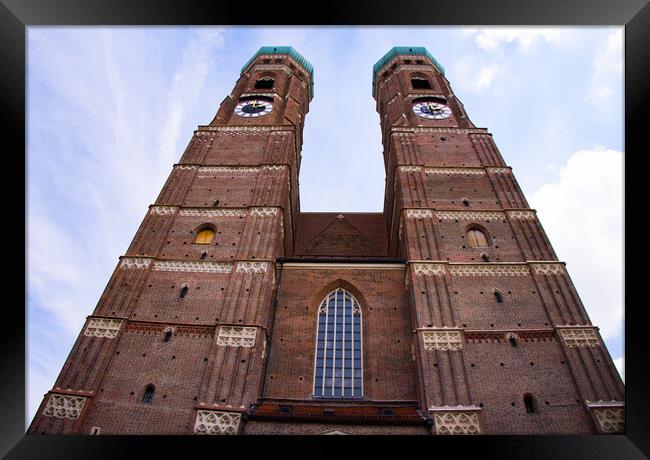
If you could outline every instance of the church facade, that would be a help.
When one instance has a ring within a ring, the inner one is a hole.
[[[52,389],[44,397],[28,434],[590,434],[624,433],[624,386],[596,326],[592,324],[568,274],[487,129],[474,126],[434,57],[423,47],[395,47],[374,65],[372,91],[380,118],[386,181],[383,213],[301,213],[298,187],[303,127],[314,92],[313,67],[292,47],[262,47],[243,67],[240,77],[209,125],[198,127],[113,273],[93,313],[89,316]]]

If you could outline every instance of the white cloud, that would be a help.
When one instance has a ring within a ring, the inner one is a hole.
[[[518,50],[524,52],[528,50],[537,42],[545,42],[557,45],[561,43],[565,38],[567,31],[557,28],[525,28],[511,27],[503,28],[492,27],[488,28],[470,28],[462,30],[465,34],[473,36],[475,43],[480,49],[488,51],[499,51],[505,43],[512,43],[517,45]]]
[[[620,357],[618,358],[613,360],[616,367],[624,382],[625,378],[625,361],[624,357]]]
[[[619,110],[623,100],[618,101],[614,101],[609,97],[615,94],[621,94],[622,86],[623,62],[623,29],[612,32],[608,35],[601,46],[597,49],[592,64],[594,73],[585,95],[586,100],[597,108],[605,111],[610,109],[613,102],[619,104]]]
[[[614,339],[622,333],[623,305],[623,153],[599,147],[592,150],[582,150],[574,153],[560,170],[558,182],[541,186],[530,198],[531,206],[537,209],[540,220],[559,258],[567,263],[567,268],[593,323],[600,328],[604,339]]]
[[[490,87],[494,79],[498,72],[499,68],[496,64],[489,64],[479,70],[476,76],[475,85],[475,89],[479,91]]]

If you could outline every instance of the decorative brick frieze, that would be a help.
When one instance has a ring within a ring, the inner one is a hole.
[[[497,211],[436,211],[435,214],[438,219],[443,220],[498,220],[504,218],[503,212]]]
[[[600,346],[600,342],[595,331],[592,327],[585,327],[567,328],[563,327],[558,329],[558,333],[568,348],[581,347],[579,348],[588,347],[596,347]]]
[[[530,271],[528,265],[491,264],[487,265],[471,264],[466,265],[462,264],[449,264],[449,270],[450,274],[460,276],[524,276],[529,275]]]
[[[531,266],[535,274],[548,275],[565,275],[564,267],[564,263],[531,263]]]
[[[462,349],[462,337],[460,331],[456,330],[423,330],[422,333],[424,344],[424,348],[427,350],[458,350]]]
[[[287,75],[291,75],[292,71],[288,66],[280,64],[253,64],[248,70],[248,72],[254,68],[257,70],[262,70],[260,71],[269,70],[280,70],[284,71]]]
[[[474,168],[452,167],[427,167],[423,168],[424,174],[454,175],[484,175],[485,171],[480,168]]]
[[[409,218],[431,218],[433,214],[431,210],[425,209],[408,209],[406,212],[406,217]]]
[[[182,165],[176,164],[178,165],[174,165],[175,168],[181,170],[193,170],[197,168],[197,166],[195,165]]]
[[[250,213],[251,216],[254,216],[265,217],[277,215],[278,211],[278,208],[268,207],[262,208],[251,208]]]
[[[121,327],[123,320],[119,319],[101,318],[91,318],[88,323],[86,328],[84,331],[84,336],[103,338],[107,338],[111,339],[116,337]]]
[[[198,173],[220,173],[224,172],[229,173],[256,173],[260,171],[262,167],[256,166],[203,166],[198,169]]]
[[[402,172],[421,172],[423,169],[423,167],[419,166],[400,166],[399,169]]]
[[[515,220],[535,220],[536,218],[535,212],[531,210],[507,210],[506,212],[509,218]]]
[[[222,208],[218,209],[210,208],[186,208],[180,210],[179,213],[180,216],[189,217],[199,217],[197,216],[206,217],[242,217],[246,216],[248,212],[247,209],[241,208]]]
[[[550,342],[554,341],[556,337],[553,329],[549,329],[545,330],[517,330],[516,332],[490,331],[464,330],[464,338],[467,343],[507,343],[510,337],[514,336],[518,341],[521,340],[525,342]]]
[[[153,270],[158,271],[185,272],[210,273],[231,273],[233,266],[233,264],[229,262],[189,261],[154,261]]]
[[[239,134],[256,133],[277,131],[293,132],[293,128],[284,126],[234,126],[199,126],[198,131],[206,131],[223,132],[233,134]]]
[[[413,265],[416,276],[445,276],[445,264],[427,263],[414,263]]]
[[[45,408],[42,413],[43,416],[67,419],[78,419],[87,399],[86,397],[59,394],[51,393]]]
[[[619,401],[605,402],[601,401],[597,402],[593,402],[585,401],[586,405],[593,414],[601,433],[617,433],[621,434],[625,432],[625,414],[624,403]]]
[[[462,134],[486,134],[490,135],[486,129],[476,128],[455,128],[433,127],[400,127],[390,126],[391,134],[416,133],[439,133]]]
[[[273,171],[284,170],[282,169],[286,168],[286,165],[264,165],[262,168],[266,170]]]
[[[147,269],[151,263],[151,259],[146,258],[123,257],[120,264],[120,268],[123,270],[136,269]]]
[[[512,172],[510,168],[498,167],[488,167],[486,168],[487,172],[495,174],[508,174]]]
[[[218,435],[236,435],[238,432],[241,420],[241,414],[239,413],[204,410],[199,410],[197,416],[193,432],[197,434]]]
[[[175,213],[178,208],[179,207],[173,206],[151,206],[149,212],[149,214],[154,215],[170,215]]]
[[[201,337],[205,337],[212,336],[214,332],[214,326],[175,325],[173,327],[163,323],[141,322],[135,322],[129,321],[125,328],[125,332],[129,333],[148,334],[161,334],[170,328],[173,329],[174,336]]]
[[[244,261],[237,263],[236,273],[265,273],[267,269],[268,263],[264,262],[258,262]]]
[[[256,336],[257,328],[253,327],[227,326],[220,326],[217,338],[217,345],[221,346],[240,347],[244,347],[249,348],[254,346]]]
[[[436,411],[433,415],[436,434],[441,435],[461,435],[480,434],[480,429],[478,416],[478,412],[468,411]]]

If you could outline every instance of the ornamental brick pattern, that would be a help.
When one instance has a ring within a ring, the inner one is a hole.
[[[564,264],[558,259],[538,219],[487,129],[474,126],[441,69],[424,48],[395,47],[374,69],[373,94],[380,117],[386,184],[383,213],[313,213],[300,211],[298,182],[304,121],[313,95],[313,72],[309,62],[289,47],[263,47],[244,67],[239,78],[208,125],[198,127],[156,199],[149,206],[128,250],[121,256],[103,294],[82,329],[65,364],[29,427],[29,434],[421,434],[444,435],[495,434],[603,434],[624,432],[624,387],[596,326],[592,325]],[[347,323],[334,317],[345,308],[319,308],[330,292],[343,289],[359,302]],[[420,116],[412,108],[427,99],[450,108],[450,116]],[[359,377],[361,397],[336,397],[336,375],[348,383]],[[249,97],[274,106],[259,116],[254,106],[235,111]],[[330,378],[333,397],[314,394],[317,379]],[[329,359],[319,354],[318,344],[342,354]],[[358,317],[358,334],[335,334],[352,324]],[[342,336],[356,343],[346,361]],[[332,334],[320,338],[320,323]]]

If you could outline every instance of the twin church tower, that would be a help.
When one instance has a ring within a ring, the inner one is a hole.
[[[314,92],[312,65],[292,47],[262,47],[242,69],[241,76],[209,125],[199,127],[117,266],[93,313],[88,318],[52,389],[46,394],[27,433],[36,434],[591,434],[624,432],[624,387],[596,326],[592,325],[563,263],[558,260],[537,217],[486,129],[474,127],[445,77],[443,68],[424,47],[394,47],[374,65],[372,91],[380,117],[386,184],[383,213],[302,213],[298,187],[304,121]]]

